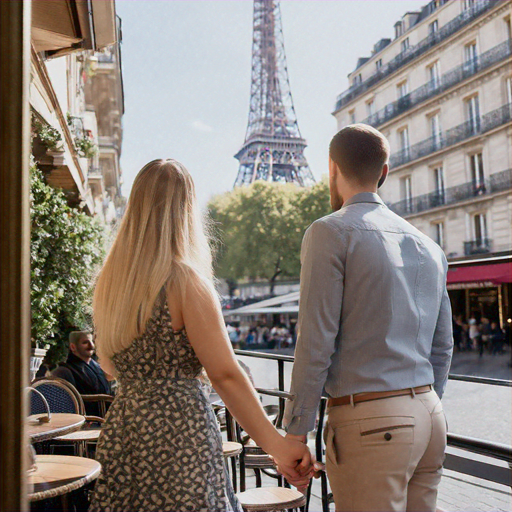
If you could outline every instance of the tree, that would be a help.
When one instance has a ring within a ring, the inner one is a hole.
[[[45,182],[42,172],[34,165],[31,169],[31,280],[32,340],[34,346],[50,345],[57,360],[67,346],[67,334],[70,329],[78,328],[83,329],[91,327],[90,309],[91,297],[91,283],[93,272],[103,259],[104,253],[104,228],[94,219],[77,209],[69,207],[64,192],[54,189]]]
[[[258,181],[248,187],[241,187],[213,198],[209,205],[210,214],[217,227],[218,235],[221,241],[216,271],[218,276],[232,282],[245,278],[252,279],[265,279],[269,281],[271,294],[273,294],[275,284],[278,277],[298,278],[300,271],[300,246],[305,229],[317,218],[329,213],[329,203],[328,186],[324,181],[310,188],[300,188],[291,184],[278,184]]]

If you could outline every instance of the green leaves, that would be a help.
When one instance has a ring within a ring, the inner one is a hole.
[[[300,246],[305,229],[316,219],[330,213],[328,183],[323,181],[310,188],[300,188],[291,184],[284,185],[259,181],[248,187],[241,187],[213,198],[209,205],[210,214],[217,227],[217,235],[222,242],[217,263],[217,275],[230,281],[245,279],[267,279],[272,285],[278,276],[293,278],[298,277],[300,272]]]
[[[79,210],[69,207],[64,193],[47,185],[40,170],[34,165],[31,169],[31,299],[32,321],[32,343],[36,346],[66,344],[66,330],[71,327],[85,328],[91,324],[90,307],[92,292],[91,288],[93,271],[102,262],[104,254],[104,228],[95,220]]]

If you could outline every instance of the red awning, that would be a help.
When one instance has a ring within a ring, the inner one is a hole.
[[[498,263],[496,264],[449,268],[447,276],[447,284],[458,283],[471,283],[469,282],[479,283],[486,282],[492,285],[497,285],[503,283],[512,283],[512,263]]]

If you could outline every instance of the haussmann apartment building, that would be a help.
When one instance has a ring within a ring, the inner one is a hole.
[[[334,112],[339,128],[359,121],[379,129],[389,140],[391,145],[390,175],[380,194],[389,207],[432,238],[444,249],[449,261],[448,286],[454,313],[468,318],[474,315],[499,320],[502,326],[511,325],[512,178],[512,140],[511,105],[512,101],[511,24],[512,1],[508,0],[443,0],[430,2],[417,12],[408,12],[394,25],[394,38],[377,41],[370,56],[358,58],[356,69],[349,75],[349,88],[338,96]]]

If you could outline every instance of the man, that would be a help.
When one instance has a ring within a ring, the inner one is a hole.
[[[355,124],[343,129],[331,140],[329,166],[331,205],[334,213],[314,222],[304,236],[301,254],[301,278],[299,330],[291,388],[294,399],[286,404],[287,435],[305,442],[307,433],[314,429],[317,409],[323,389],[329,395],[327,424],[324,436],[326,443],[326,469],[338,511],[435,511],[437,494],[446,443],[446,423],[440,400],[446,385],[453,347],[450,303],[446,289],[447,261],[440,247],[406,221],[390,211],[376,193],[388,174],[389,143],[381,133],[367,125]]]
[[[52,372],[52,376],[61,378],[69,382],[77,389],[80,394],[113,394],[109,381],[112,377],[104,373],[99,364],[92,358],[95,348],[91,333],[84,331],[72,331],[69,336],[69,353],[66,362],[60,363],[58,367]],[[91,402],[85,404],[87,414],[92,415],[98,415],[99,407],[97,403]]]

